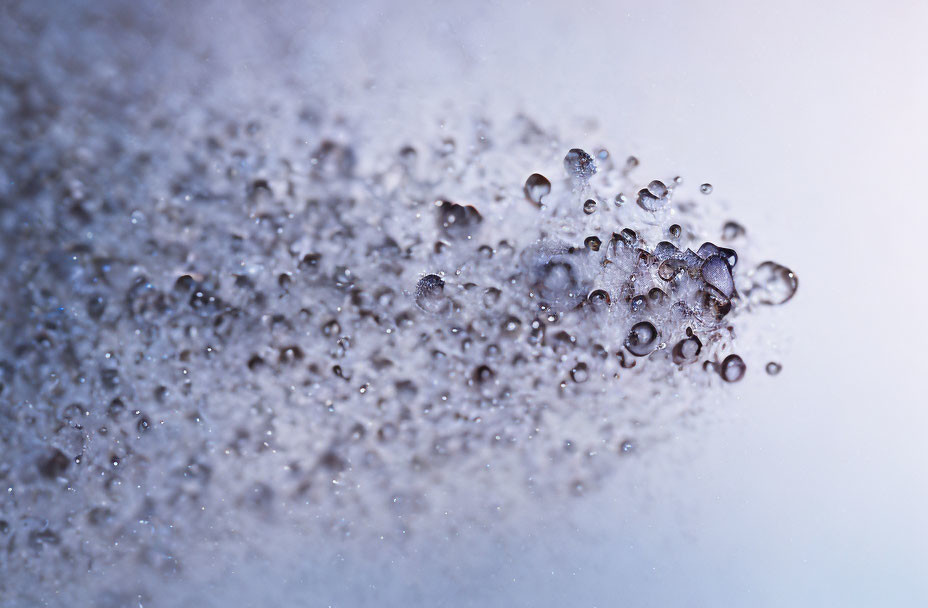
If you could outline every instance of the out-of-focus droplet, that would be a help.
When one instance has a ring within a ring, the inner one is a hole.
[[[771,361],[767,363],[765,368],[768,375],[775,375],[779,374],[782,370],[782,366],[780,363]]]
[[[582,383],[586,382],[589,378],[589,372],[586,363],[580,362],[570,371],[571,379],[576,383]]]
[[[708,183],[704,183],[700,185],[700,192],[705,195],[711,194],[713,191],[713,186]]]
[[[765,305],[780,305],[791,299],[794,295],[798,288],[798,277],[788,268],[772,261],[766,261],[759,265],[753,274],[752,279],[753,283],[748,294],[749,299],[754,303]]]
[[[728,221],[723,225],[722,236],[723,240],[730,241],[745,235],[746,231],[744,227],[738,223],[733,221]]]

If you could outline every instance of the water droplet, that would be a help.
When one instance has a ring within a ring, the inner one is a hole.
[[[584,245],[588,250],[593,251],[599,251],[601,246],[601,241],[598,237],[594,236],[588,236],[584,241]]]
[[[782,369],[782,365],[780,363],[771,361],[767,363],[765,368],[768,375],[776,375],[780,373]]]
[[[736,222],[732,221],[729,221],[724,224],[722,234],[722,238],[729,241],[745,235],[746,231],[744,227]]]
[[[746,365],[740,356],[733,354],[726,357],[719,366],[719,373],[723,380],[730,383],[740,381],[743,377],[746,370]]]
[[[551,192],[551,183],[546,177],[538,173],[534,173],[528,177],[524,185],[524,194],[529,201],[540,206],[542,203],[542,198]]]
[[[666,186],[659,180],[653,180],[646,189],[641,189],[638,193],[638,204],[644,209],[650,212],[655,212],[664,208],[669,201],[668,190]]]
[[[765,261],[753,273],[753,283],[748,294],[751,301],[758,304],[767,305],[781,305],[793,297],[798,287],[798,277],[788,268],[771,261]]]
[[[564,167],[570,177],[577,182],[586,183],[596,172],[596,166],[594,160],[588,153],[581,149],[575,148],[569,151],[564,159]]]
[[[672,353],[674,363],[679,364],[695,362],[701,351],[702,343],[697,337],[691,336],[677,343],[674,347]]]
[[[451,202],[439,200],[435,203],[439,210],[438,219],[438,224],[446,236],[454,240],[464,239],[474,236],[483,218],[474,206],[466,206]]]
[[[678,224],[674,224],[670,226],[668,231],[671,237],[676,239],[680,237],[682,233],[682,227]]]
[[[585,201],[583,206],[583,210],[585,214],[589,215],[595,212],[597,203],[594,199],[589,199]]]
[[[711,184],[707,183],[703,183],[700,187],[700,192],[705,195],[711,194],[713,190],[713,186]]]
[[[424,277],[417,283],[415,299],[417,304],[422,310],[431,314],[436,314],[444,311],[447,307],[448,303],[444,296],[444,281],[436,275],[431,274]]]
[[[570,375],[572,380],[576,383],[582,383],[586,382],[589,378],[589,374],[587,365],[581,361],[571,370]]]
[[[641,357],[650,354],[657,346],[659,339],[659,333],[653,324],[647,321],[643,321],[636,324],[632,327],[625,340],[624,344],[626,348],[631,354]]]
[[[600,310],[606,308],[611,304],[611,299],[607,291],[601,289],[597,289],[588,294],[588,300],[595,310]]]
[[[629,454],[633,452],[635,448],[635,446],[633,442],[629,440],[625,440],[619,445],[619,450],[621,454]]]
[[[721,255],[711,255],[706,260],[702,266],[701,272],[703,280],[709,285],[714,288],[725,298],[730,298],[734,291],[734,283],[728,263]]]
[[[626,204],[628,199],[626,195],[620,193],[615,196],[614,203],[615,201],[615,206],[620,207]]]

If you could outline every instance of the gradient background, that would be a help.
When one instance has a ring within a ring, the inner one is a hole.
[[[168,12],[187,38],[212,50],[189,60],[234,82],[244,97],[298,74],[305,81],[367,83],[363,98],[349,85],[322,94],[365,116],[370,129],[398,135],[433,127],[434,110],[451,100],[456,110],[508,117],[521,110],[590,146],[606,142],[615,155],[636,154],[652,173],[711,182],[766,255],[795,269],[801,288],[789,305],[758,316],[754,323],[777,331],[771,344],[785,368],[776,381],[756,372],[731,389],[717,419],[643,459],[597,495],[548,512],[526,514],[522,527],[502,540],[477,528],[445,543],[333,566],[312,544],[281,549],[281,562],[244,565],[214,586],[182,591],[232,605],[761,606],[928,606],[928,403],[922,386],[928,373],[928,337],[923,319],[927,292],[921,262],[928,217],[924,183],[928,160],[928,2],[716,2],[569,2],[172,3],[145,11]],[[160,66],[150,78],[185,79],[185,65]]]

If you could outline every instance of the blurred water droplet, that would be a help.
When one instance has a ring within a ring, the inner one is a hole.
[[[711,194],[713,190],[713,186],[711,184],[707,183],[703,183],[700,187],[700,191],[701,193],[706,195]]]
[[[771,261],[766,261],[759,265],[752,275],[753,282],[747,295],[753,303],[765,305],[781,305],[793,297],[798,288],[798,277],[788,268]]]
[[[776,375],[780,373],[782,369],[782,365],[779,363],[771,361],[766,364],[766,370],[767,374],[772,375]]]

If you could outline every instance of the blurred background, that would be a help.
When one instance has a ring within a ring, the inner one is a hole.
[[[176,593],[231,605],[640,606],[928,606],[928,403],[923,388],[928,336],[921,316],[928,291],[919,270],[927,215],[923,181],[928,159],[928,4],[921,2],[484,2],[363,2],[352,3],[234,2],[87,5],[50,3],[41,9],[77,52],[91,54],[123,49],[141,59],[125,77],[168,95],[172,87],[202,87],[204,95],[246,99],[295,87],[361,121],[367,137],[403,137],[433,128],[442,111],[506,117],[522,111],[586,147],[603,141],[619,156],[635,154],[650,171],[714,184],[716,194],[749,229],[758,248],[797,271],[801,287],[793,301],[752,321],[776,329],[776,348],[784,370],[774,381],[758,373],[728,391],[721,416],[618,474],[613,484],[595,495],[543,513],[527,513],[518,530],[489,533],[479,526],[465,527],[458,538],[388,554],[336,559],[304,538],[281,550],[280,562],[245,563],[205,588],[192,584]],[[100,32],[119,44],[98,44]]]

